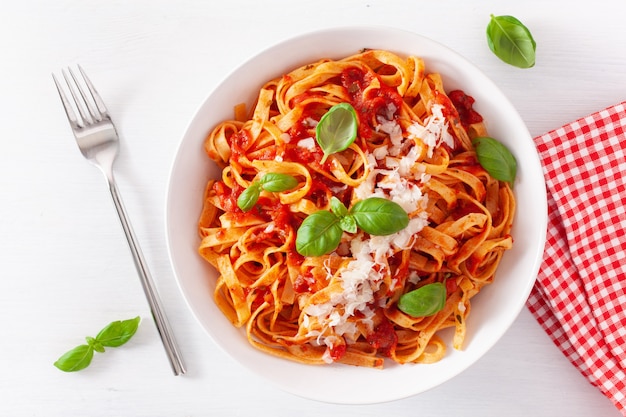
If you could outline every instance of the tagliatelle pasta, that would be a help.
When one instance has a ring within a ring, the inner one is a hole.
[[[201,256],[220,272],[213,299],[234,326],[245,328],[249,342],[258,349],[277,356],[309,364],[341,363],[381,368],[386,357],[398,363],[432,363],[443,359],[447,345],[437,332],[454,327],[452,346],[461,350],[473,296],[492,281],[502,255],[514,243],[510,234],[516,203],[509,184],[494,179],[479,165],[471,140],[487,133],[481,116],[472,109],[473,99],[458,90],[446,93],[440,74],[428,72],[421,58],[413,56],[405,58],[384,50],[366,50],[340,60],[323,59],[296,69],[263,85],[249,116],[221,122],[205,140],[205,152],[222,170],[221,178],[208,181],[199,226]],[[324,256],[304,257],[297,252],[295,242],[299,226],[309,214],[328,209],[333,196],[349,207],[373,195],[398,203],[409,215],[409,226],[388,236],[371,236],[361,230],[343,234],[339,248]],[[358,136],[346,150],[332,154],[321,164],[323,153],[316,141],[315,126],[332,105],[350,102],[358,116]],[[413,317],[397,309],[398,299],[407,292],[436,281],[446,285],[446,301],[442,310],[428,317]],[[244,213],[237,205],[238,196],[266,173],[285,173],[298,179],[297,187],[281,192],[262,191],[254,209]]]

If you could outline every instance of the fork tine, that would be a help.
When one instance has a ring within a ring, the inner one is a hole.
[[[102,117],[108,117],[108,111],[102,99],[92,83],[80,65],[77,66],[85,82],[86,86],[87,86],[99,112]]]
[[[67,76],[67,72],[63,71],[63,74],[70,90],[70,92],[73,97],[78,110],[85,123],[91,123],[95,121],[100,121],[99,113],[94,112],[92,107],[85,92],[71,68],[67,68],[70,77]]]
[[[52,76],[64,108],[69,121],[73,128],[83,127],[82,121],[78,121],[76,114],[73,109],[58,80],[56,76],[52,72]]]

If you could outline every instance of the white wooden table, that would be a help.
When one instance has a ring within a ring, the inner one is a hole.
[[[227,73],[257,51],[298,33],[345,24],[379,24],[411,30],[448,45],[476,64],[503,89],[520,112],[534,136],[626,99],[626,38],[620,1],[526,1],[314,0],[286,1],[272,0],[174,1],[160,0],[3,0],[0,15],[0,316],[0,416],[289,416],[293,415],[398,416],[619,416],[617,410],[567,361],[525,309],[508,333],[484,358],[455,379],[421,395],[395,402],[365,406],[337,406],[303,399],[281,391],[252,374],[221,352],[195,321],[182,298],[169,265],[164,233],[165,201],[168,174],[179,140],[197,106]],[[169,368],[101,174],[82,158],[72,137],[50,75],[65,66],[79,63],[86,69],[103,96],[124,137],[116,173],[124,200],[185,356],[189,374],[175,378]],[[515,15],[531,29],[538,44],[536,68],[521,70],[502,64],[488,49],[484,35],[490,13]],[[86,371],[64,374],[51,365],[58,356],[112,320],[137,316],[144,318],[137,334],[125,347],[98,356]]]

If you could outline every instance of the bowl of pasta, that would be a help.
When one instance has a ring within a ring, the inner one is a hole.
[[[395,29],[354,27],[331,29],[298,36],[267,49],[239,66],[206,97],[183,135],[171,172],[166,214],[168,247],[176,278],[190,310],[215,343],[245,367],[290,393],[320,401],[349,404],[377,403],[415,395],[453,378],[478,360],[499,340],[518,316],[532,288],[542,258],[547,218],[542,171],[533,141],[521,117],[496,85],[462,56],[440,44],[418,35]]]

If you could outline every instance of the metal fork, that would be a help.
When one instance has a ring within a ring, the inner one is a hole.
[[[77,66],[82,77],[82,83],[72,70],[62,71],[63,76],[73,99],[78,116],[73,108],[57,78],[52,74],[53,78],[78,145],[83,155],[103,172],[108,183],[110,192],[128,242],[155,323],[175,375],[180,375],[186,372],[179,349],[177,345],[163,309],[154,283],[126,214],[113,174],[113,164],[118,152],[119,137],[103,101],[81,67]],[[85,94],[85,86],[90,94]]]

